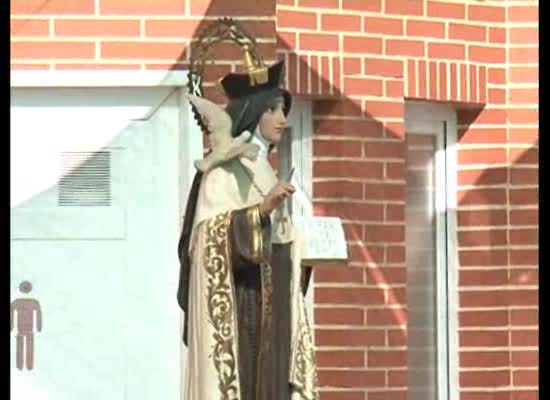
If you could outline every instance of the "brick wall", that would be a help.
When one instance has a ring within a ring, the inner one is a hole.
[[[313,96],[314,140],[314,197],[316,213],[343,217],[351,258],[347,265],[319,266],[315,275],[315,329],[323,400],[399,400],[407,397],[407,294],[405,232],[405,163],[404,98],[452,102],[457,108],[459,135],[458,209],[459,271],[459,377],[461,400],[535,399],[538,395],[537,369],[538,223],[538,118],[537,1],[311,0],[230,1],[166,0],[132,2],[123,0],[85,0],[11,1],[12,69],[118,69],[185,68],[189,61],[189,44],[197,29],[220,16],[235,16],[258,38],[261,54],[268,62],[279,56],[287,61],[287,84],[292,93]],[[208,82],[240,66],[241,52],[228,45],[216,51],[217,66],[209,67]],[[207,95],[223,102],[221,94],[211,87]]]

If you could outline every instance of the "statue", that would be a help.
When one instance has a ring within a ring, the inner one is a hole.
[[[210,153],[202,160],[195,163],[197,169],[188,199],[178,250],[181,268],[177,298],[180,306],[185,313],[184,343],[188,346],[188,362],[185,389],[187,399],[262,400],[313,400],[319,397],[313,342],[313,333],[307,319],[304,300],[312,269],[301,261],[302,235],[289,218],[288,201],[296,189],[285,179],[278,179],[267,159],[268,154],[284,135],[292,99],[290,93],[280,87],[284,74],[284,63],[280,61],[267,68],[254,52],[254,42],[243,43],[236,40],[243,47],[247,69],[246,73],[230,73],[219,82],[229,100],[225,110],[201,97],[200,76],[192,69],[190,87],[196,89],[188,97],[200,125],[212,136]],[[225,19],[217,22],[228,32],[238,38],[247,37],[235,22]],[[222,30],[210,27],[210,32]]]

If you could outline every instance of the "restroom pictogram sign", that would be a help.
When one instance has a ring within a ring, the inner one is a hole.
[[[39,333],[42,329],[42,314],[40,304],[36,299],[30,298],[17,298],[11,304],[10,310],[11,330],[13,333],[14,325],[14,321],[17,329],[16,334],[16,366],[21,371],[25,365],[28,370],[33,370],[34,358],[34,336],[35,330]],[[27,294],[31,292],[32,288],[31,282],[23,281],[19,286],[20,292]]]

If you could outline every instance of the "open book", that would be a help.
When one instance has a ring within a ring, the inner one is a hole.
[[[295,226],[299,229],[303,236],[302,260],[302,264],[307,264],[341,262],[346,262],[348,259],[347,245],[341,220],[337,217],[293,216],[292,219]]]

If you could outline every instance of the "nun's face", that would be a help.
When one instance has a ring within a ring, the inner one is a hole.
[[[283,109],[284,102],[283,97],[277,97],[274,102],[262,115],[259,122],[259,128],[262,135],[266,140],[275,145],[280,142],[287,126],[287,121]]]

